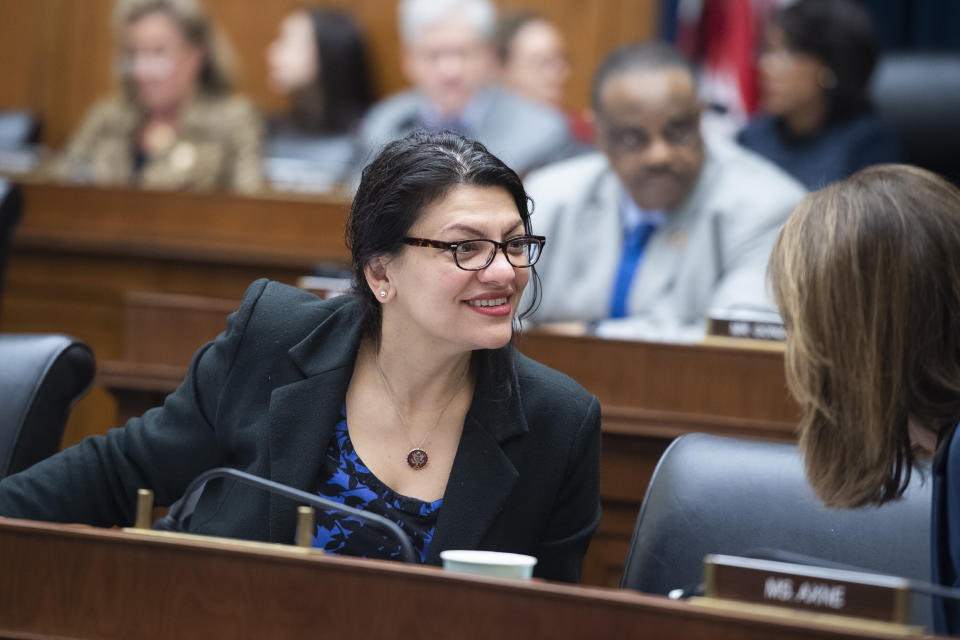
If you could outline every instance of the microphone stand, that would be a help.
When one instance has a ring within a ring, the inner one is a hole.
[[[182,498],[172,505],[167,515],[156,523],[153,528],[158,529],[184,532],[183,521],[191,513],[184,513],[194,501],[189,500],[190,496],[201,489],[207,481],[215,479],[228,479],[286,497],[318,509],[331,510],[354,517],[378,529],[386,531],[399,542],[402,561],[416,564],[418,560],[409,537],[393,522],[382,516],[368,512],[264,478],[232,468],[220,467],[203,472],[192,481],[185,491]]]

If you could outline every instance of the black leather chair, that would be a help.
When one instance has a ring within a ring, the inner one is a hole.
[[[903,499],[880,507],[846,510],[824,508],[806,481],[799,449],[792,445],[690,433],[674,441],[663,455],[652,476],[636,525],[620,586],[664,596],[676,588],[691,590],[702,580],[703,557],[708,554],[750,555],[789,560],[792,553],[876,572],[930,581],[930,538],[931,482],[914,475]],[[928,599],[917,598],[914,603],[914,622],[929,625],[932,617]]]
[[[87,345],[67,336],[51,334],[0,334],[0,478],[20,471],[58,451],[69,412],[73,404],[89,387],[94,377],[95,363],[93,353]]]
[[[939,173],[960,184],[960,124],[957,115],[960,111],[960,53],[900,53],[886,55],[880,60],[871,85],[871,97],[879,117],[889,123],[899,135],[903,162],[920,166]]]
[[[15,149],[30,145],[39,144],[41,136],[41,122],[35,114],[28,110],[0,110],[0,149]]]

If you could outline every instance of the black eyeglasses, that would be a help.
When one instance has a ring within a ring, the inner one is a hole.
[[[657,134],[641,128],[617,125],[601,121],[600,134],[607,142],[610,148],[617,152],[628,153],[645,150]],[[670,147],[691,147],[700,142],[700,131],[699,116],[691,115],[670,122],[658,133]]]
[[[403,241],[408,245],[448,250],[452,252],[456,266],[464,270],[476,271],[484,269],[492,263],[498,249],[502,250],[509,263],[515,267],[526,268],[533,266],[539,258],[545,242],[545,236],[529,235],[521,235],[499,242],[488,239],[471,239],[454,242],[447,242],[420,238],[406,237]]]

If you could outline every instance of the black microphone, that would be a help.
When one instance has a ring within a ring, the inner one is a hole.
[[[399,544],[402,561],[410,563],[418,563],[417,555],[408,536],[393,522],[382,516],[351,507],[335,501],[232,468],[220,467],[203,472],[190,483],[180,500],[173,504],[167,514],[153,524],[152,529],[179,532],[187,532],[183,522],[191,515],[205,483],[210,480],[226,478],[301,502],[316,509],[324,509],[354,517],[377,529],[388,532]]]

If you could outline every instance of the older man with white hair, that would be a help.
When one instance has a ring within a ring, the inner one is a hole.
[[[362,166],[382,145],[417,128],[436,130],[449,129],[479,140],[514,169],[521,173],[569,155],[572,145],[565,118],[560,112],[491,85],[495,61],[492,43],[497,11],[488,0],[400,0],[399,23],[402,42],[402,68],[413,88],[390,96],[373,107],[362,125],[359,138],[358,168]]]

